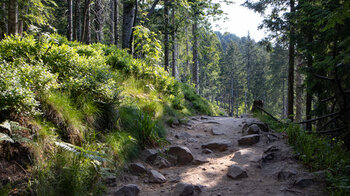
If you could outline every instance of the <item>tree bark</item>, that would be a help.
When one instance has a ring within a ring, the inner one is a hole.
[[[71,0],[67,0],[68,5],[68,9],[67,20],[68,24],[67,37],[69,41],[73,41],[73,1]]]
[[[76,0],[74,9],[75,15],[74,13],[75,17],[74,23],[73,27],[74,29],[73,33],[73,36],[75,40],[81,41],[81,22],[80,5],[80,0]]]
[[[103,25],[104,22],[103,15],[102,3],[101,0],[95,0],[95,19],[96,33],[96,37],[98,42],[102,42],[104,40]]]
[[[114,44],[117,45],[118,45],[119,39],[119,34],[118,30],[119,31],[118,27],[119,17],[119,7],[118,0],[114,0]]]
[[[303,94],[302,77],[300,72],[301,66],[302,68],[301,60],[299,57],[297,60],[297,65],[296,70],[297,68],[296,75],[296,105],[295,118],[296,122],[301,122],[302,120],[302,106],[303,100],[302,96]]]
[[[16,0],[9,0],[8,3],[8,34],[11,35],[16,35],[18,32],[18,1]]]
[[[198,22],[195,18],[193,25],[192,25],[193,43],[192,51],[193,53],[193,60],[192,75],[192,79],[194,84],[195,84],[197,94],[199,91],[199,85],[198,87],[199,81],[199,77],[198,73],[199,69],[198,62],[198,26]]]
[[[308,89],[306,91],[306,120],[308,120],[312,119],[311,113],[312,107],[312,95],[309,89]],[[307,57],[307,66],[309,69],[311,68],[313,63],[311,54],[308,54]],[[312,131],[312,123],[310,122],[306,124],[306,130],[310,132]],[[308,43],[311,43],[313,39],[311,33],[309,33],[308,36]],[[308,88],[308,85],[307,87]]]
[[[294,27],[293,21],[290,18],[289,21],[290,28],[289,41],[289,59],[288,78],[288,117],[292,122],[294,118],[293,106],[294,108],[294,64],[295,50]],[[295,8],[294,7],[295,2],[294,0],[290,0],[290,12],[293,14],[295,12]]]
[[[135,3],[132,1],[124,0],[123,5],[123,20],[122,39],[122,48],[125,49],[129,49],[129,52],[132,52],[131,44],[132,36],[132,30],[134,22],[135,12]]]
[[[172,33],[173,43],[172,61],[172,76],[176,79],[178,79],[177,61],[177,52],[178,54],[177,47],[177,38],[176,31],[173,29]],[[175,27],[175,8],[174,6],[172,13],[173,26]]]
[[[168,72],[169,72],[169,38],[169,4],[168,0],[164,0],[164,20],[165,24],[164,37],[164,70]]]
[[[89,44],[91,43],[91,35],[90,22],[91,24],[90,17],[90,6],[91,0],[85,0],[84,17],[84,24],[82,40],[84,43]]]

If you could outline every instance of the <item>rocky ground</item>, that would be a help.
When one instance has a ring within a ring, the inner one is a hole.
[[[129,165],[122,177],[110,177],[107,182],[109,187],[108,195],[142,195],[147,196],[170,195],[177,196],[204,195],[226,196],[235,195],[255,195],[259,196],[284,195],[315,195],[319,196],[326,195],[324,191],[324,175],[322,171],[311,173],[298,161],[291,148],[287,144],[286,135],[282,133],[277,133],[269,129],[266,124],[246,115],[242,118],[218,117],[193,117],[184,125],[174,125],[168,129],[168,140],[172,144],[164,149],[146,149],[141,155],[140,159]]]

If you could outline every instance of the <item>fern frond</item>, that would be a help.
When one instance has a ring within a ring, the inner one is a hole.
[[[95,160],[101,162],[111,162],[111,160],[110,160],[101,156],[103,156],[103,154],[96,152],[91,151],[83,149],[83,148],[73,145],[72,144],[60,141],[56,141],[55,144],[56,145],[67,151],[72,152],[77,155],[81,155],[92,160]]]
[[[0,134],[0,142],[4,141],[8,141],[9,142],[14,143],[13,139],[9,136],[7,134],[1,133]]]

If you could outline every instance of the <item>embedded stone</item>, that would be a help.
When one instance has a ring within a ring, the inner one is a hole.
[[[261,137],[257,134],[252,134],[254,135],[249,135],[241,137],[238,141],[238,144],[241,145],[252,145],[259,142],[260,138]]]
[[[247,173],[244,169],[237,165],[234,165],[230,166],[230,167],[228,171],[227,176],[233,179],[239,179],[248,177]]]

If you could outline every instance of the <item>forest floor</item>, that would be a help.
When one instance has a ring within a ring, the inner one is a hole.
[[[239,145],[238,141],[242,136],[242,129],[245,124],[250,124],[259,121],[246,115],[245,118],[215,117],[197,116],[199,117],[192,117],[187,124],[170,127],[168,129],[167,139],[171,142],[171,146],[187,147],[191,152],[195,161],[185,165],[178,165],[167,167],[160,169],[154,163],[146,162],[140,159],[133,163],[140,163],[146,167],[147,172],[143,174],[136,172],[136,176],[130,173],[130,166],[119,178],[114,180],[109,186],[108,190],[108,194],[115,195],[117,190],[128,184],[135,184],[140,191],[139,195],[151,196],[164,195],[220,195],[224,196],[235,195],[255,195],[260,196],[269,195],[313,195],[317,196],[326,195],[324,191],[325,187],[324,178],[322,171],[311,173],[297,160],[297,156],[293,153],[293,149],[287,144],[287,136],[283,133],[278,133],[271,130],[267,132],[260,131],[258,135],[260,136],[259,142],[248,145]],[[149,174],[151,169],[155,170],[165,177],[162,182],[154,183],[154,179]],[[203,145],[211,142],[218,144],[210,146],[211,150],[203,149]],[[229,168],[233,165],[239,166],[242,170],[238,169],[234,169],[229,173]],[[228,173],[236,175],[236,179],[229,177]],[[184,193],[189,190],[188,194]]]

